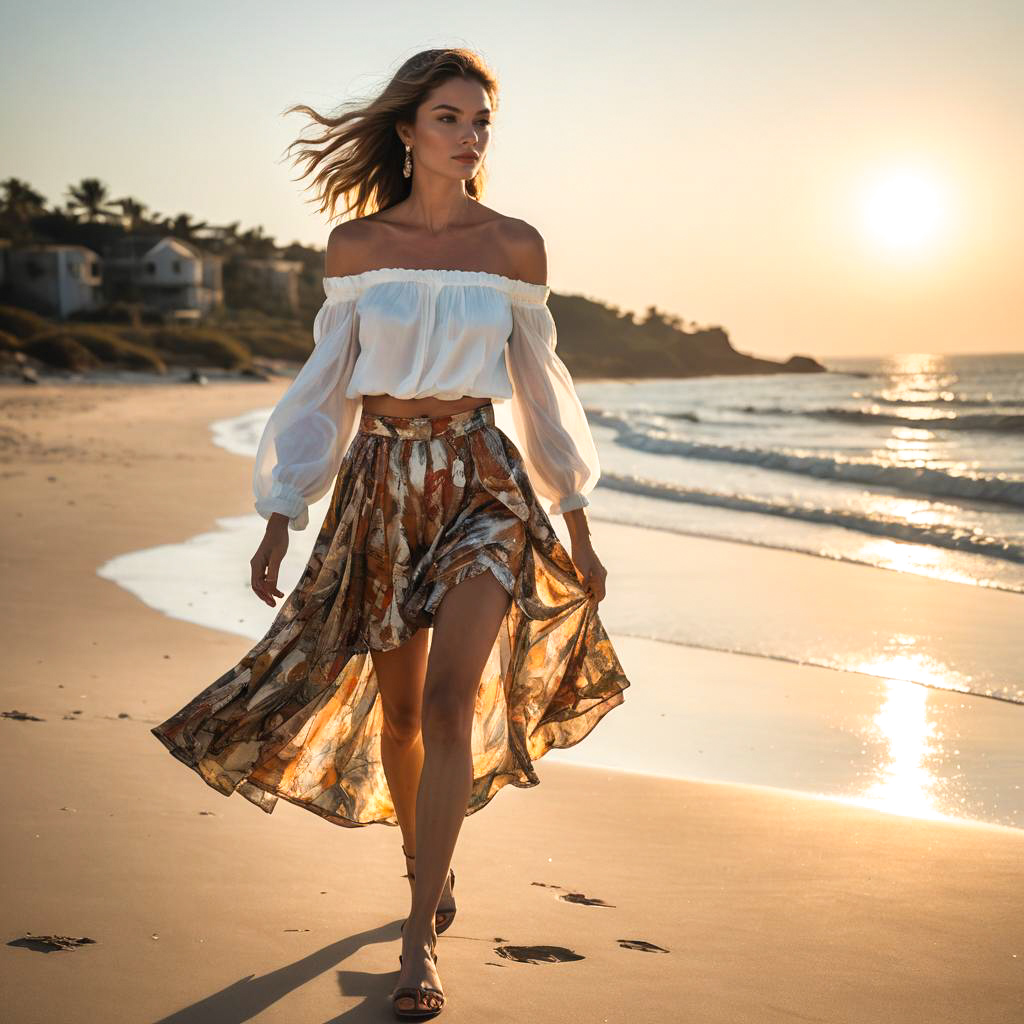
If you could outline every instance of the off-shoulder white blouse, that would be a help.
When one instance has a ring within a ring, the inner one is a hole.
[[[320,499],[331,486],[358,427],[363,395],[388,394],[401,399],[431,396],[451,400],[466,395],[508,401],[524,464],[536,493],[549,502],[551,515],[584,507],[601,471],[589,425],[567,369],[556,353],[556,326],[547,304],[550,287],[481,271],[383,268],[352,275],[322,278],[326,298],[313,324],[314,349],[271,413],[258,446],[253,480],[257,511],[267,520],[274,511],[288,516],[292,530],[308,526],[308,505]]]

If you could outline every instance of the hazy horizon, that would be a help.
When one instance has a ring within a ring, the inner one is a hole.
[[[989,2],[971,9],[940,3],[830,5],[827,11],[808,3],[699,5],[646,3],[626,21],[612,5],[520,5],[511,16],[459,3],[429,9],[395,3],[383,33],[368,6],[313,3],[300,16],[271,4],[177,4],[172,8],[115,1],[96,9],[61,2],[5,6],[1,177],[20,177],[52,203],[63,204],[68,186],[88,176],[103,180],[114,197],[129,195],[168,216],[187,211],[199,220],[262,227],[283,246],[295,241],[322,249],[331,225],[315,211],[283,149],[306,128],[303,117],[281,113],[300,101],[324,111],[377,90],[406,57],[423,48],[453,44],[477,49],[496,71],[501,89],[487,164],[491,179],[483,203],[536,225],[547,241],[550,287],[643,314],[649,305],[692,322],[723,325],[737,349],[762,356],[875,357],[898,353],[992,354],[1024,350],[1019,263],[1024,246],[1024,140],[1021,133],[1023,16],[1015,4]]]

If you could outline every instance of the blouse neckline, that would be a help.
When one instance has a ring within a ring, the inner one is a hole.
[[[340,298],[356,298],[368,285],[390,281],[412,281],[437,285],[474,285],[499,289],[515,300],[541,305],[546,303],[551,287],[484,271],[441,269],[425,269],[394,267],[388,267],[368,270],[357,274],[323,277],[323,286],[326,295]]]

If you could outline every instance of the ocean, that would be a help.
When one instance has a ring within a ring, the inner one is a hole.
[[[686,533],[781,548],[979,586],[1024,593],[1024,354],[967,356],[911,355],[825,360],[829,373],[576,382],[597,441],[602,462],[601,517]]]

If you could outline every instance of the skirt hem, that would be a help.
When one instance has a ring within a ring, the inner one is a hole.
[[[215,792],[226,798],[238,794],[268,814],[273,813],[278,799],[310,811],[330,822],[345,827],[355,828],[378,824],[395,827],[399,824],[393,816],[360,820],[333,813],[309,801],[280,791],[272,785],[245,775],[231,789],[225,789],[203,774],[196,759],[156,727],[150,730],[177,760],[188,767]],[[578,718],[601,709],[586,732],[563,743],[555,741],[546,744],[543,749],[533,755],[535,761],[552,749],[568,749],[585,739],[607,713],[623,702],[625,686],[596,705],[570,718]],[[530,789],[540,784],[541,780],[531,763],[528,768],[521,768],[521,774],[501,773],[509,777],[495,787],[494,780],[498,775],[492,776],[488,794],[485,799],[467,808],[466,818],[484,808],[507,784],[522,789]],[[245,791],[246,786],[256,789],[259,794],[251,794]]]

